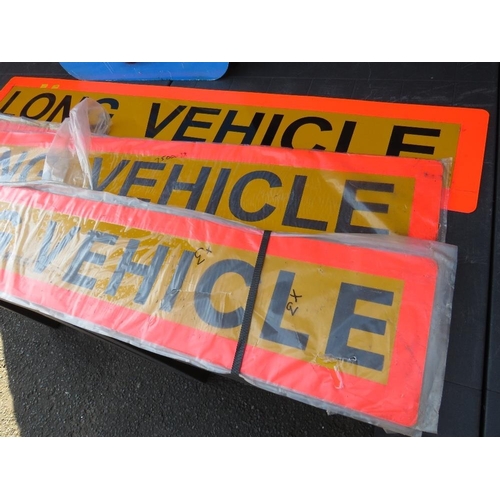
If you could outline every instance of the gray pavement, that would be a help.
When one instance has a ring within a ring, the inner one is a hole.
[[[0,387],[7,386],[8,392],[0,390],[0,436],[14,435],[29,436],[373,436],[372,426],[342,416],[329,416],[322,410],[219,376],[213,376],[205,383],[192,381],[162,366],[65,326],[54,329],[40,324],[16,313],[0,308],[0,333],[3,346],[3,362],[0,354]]]

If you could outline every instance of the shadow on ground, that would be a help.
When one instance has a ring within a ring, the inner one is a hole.
[[[13,398],[15,415],[22,436],[373,436],[372,426],[341,416],[328,416],[324,411],[215,375],[206,383],[192,381],[161,366],[64,326],[56,330],[9,311],[0,308],[0,330],[2,337],[10,391]]]

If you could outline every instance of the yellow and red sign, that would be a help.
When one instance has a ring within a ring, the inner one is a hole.
[[[262,231],[194,212],[178,211],[118,198],[105,202],[102,194],[63,186],[40,189],[0,186],[0,298],[62,317],[65,321],[94,331],[113,335],[142,347],[185,359],[211,370],[224,373],[231,370],[257,256],[263,236]],[[422,403],[423,381],[432,326],[436,319],[436,286],[440,270],[433,257],[412,253],[413,245],[374,248],[377,237],[352,236],[318,237],[272,233],[269,242],[252,315],[249,336],[241,368],[241,375],[257,384],[306,399],[309,403],[353,412],[359,417],[411,428],[417,425]]]
[[[443,191],[443,166],[436,160],[382,157],[263,147],[252,147],[191,142],[171,142],[96,136],[92,138],[90,157],[94,189],[137,198],[155,203],[200,211],[269,230],[312,234],[319,233],[361,233],[396,234],[432,240],[437,240],[440,228],[441,198]],[[0,131],[0,181],[19,182],[40,180],[46,154],[54,135],[29,129],[30,133]],[[75,171],[70,164],[67,170]]]
[[[222,91],[131,84],[103,83],[56,79],[14,77],[0,92],[0,112],[50,122],[60,122],[69,114],[69,110],[85,97],[91,97],[103,104],[111,112],[113,124],[110,132],[112,136],[147,138],[166,140],[256,145],[374,155],[435,159],[454,158],[454,166],[446,187],[450,188],[449,209],[461,212],[473,212],[477,206],[489,114],[485,110],[453,107],[373,102],[330,98]]]

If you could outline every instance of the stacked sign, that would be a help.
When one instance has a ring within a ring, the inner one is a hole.
[[[289,101],[286,96],[190,91],[80,82],[14,80],[1,97],[0,109],[32,118],[62,119],[76,99],[92,93],[115,111],[112,133],[123,137],[91,137],[88,154],[94,191],[59,184],[34,182],[47,173],[46,156],[55,136],[49,127],[38,128],[30,124],[0,125],[0,180],[25,185],[0,188],[0,297],[90,330],[221,373],[232,372],[265,389],[408,434],[436,430],[443,382],[456,260],[456,247],[433,241],[444,237],[442,215],[449,196],[458,209],[469,210],[478,198],[473,184],[467,193],[462,188],[466,159],[475,162],[475,183],[481,160],[478,143],[462,133],[456,114],[439,114],[439,108],[432,108],[434,124],[424,120],[425,110],[403,105],[380,118],[367,106],[367,117],[346,108],[348,103],[327,99]],[[429,159],[344,154],[352,150],[365,153],[361,131],[380,120],[380,131],[390,129],[387,152],[405,151],[421,157],[430,149]],[[128,91],[152,102],[145,135],[160,135],[171,128],[173,142],[122,138],[140,129],[117,112],[141,99]],[[409,143],[412,134],[437,141],[431,145]],[[468,113],[466,119],[486,127],[484,115]],[[439,156],[456,158],[450,171],[444,171]],[[210,144],[235,139],[262,146]],[[74,182],[74,174],[78,165],[67,164],[68,175]],[[312,151],[269,147],[276,146],[312,147]],[[337,133],[336,147],[324,146]],[[438,122],[440,133],[429,132]]]

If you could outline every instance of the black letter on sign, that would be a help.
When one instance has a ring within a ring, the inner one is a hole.
[[[34,268],[34,272],[41,273],[46,269],[68,244],[79,230],[79,227],[72,227],[62,240],[57,243],[53,249],[49,252],[49,246],[53,238],[57,223],[51,220],[43,239],[40,250]]]
[[[346,121],[342,129],[337,145],[335,152],[343,153],[347,153],[357,123],[358,122]]]
[[[61,101],[55,108],[51,114],[45,121],[52,122],[57,115],[61,110],[63,111],[61,121],[69,117],[71,107],[72,99],[71,95],[66,95]]]
[[[275,210],[275,207],[266,203],[261,209],[253,212],[248,212],[241,207],[241,200],[244,189],[251,181],[258,179],[262,179],[267,181],[271,188],[281,187],[282,185],[281,179],[274,173],[266,171],[254,171],[246,174],[237,181],[231,192],[229,202],[229,207],[232,214],[239,219],[245,221],[253,222],[265,219]]]
[[[11,150],[7,149],[0,157],[0,181],[11,181],[18,171],[22,164],[26,159],[27,155],[26,151],[14,156],[15,160],[15,164],[11,167]],[[16,180],[20,182],[25,182],[31,170],[39,163],[40,170],[37,176],[41,178],[43,170],[43,165],[42,160],[45,160],[46,154],[43,153],[32,158],[24,167]]]
[[[0,157],[0,173],[2,181],[10,181],[17,172],[22,164],[25,160],[27,156],[27,152],[25,151],[18,155],[14,155],[15,163],[11,169],[11,150],[6,147],[5,151]]]
[[[119,163],[105,179],[99,185],[99,179],[102,167],[103,157],[95,157],[93,161],[92,170],[92,178],[95,190],[100,191],[104,191],[116,177],[123,171],[125,167],[129,164],[130,160],[121,160]]]
[[[177,141],[194,141],[205,142],[205,139],[201,138],[191,137],[183,135],[189,127],[196,128],[208,129],[212,126],[212,122],[196,121],[194,119],[197,114],[219,115],[221,111],[220,109],[208,108],[192,107],[187,113],[183,121],[174,135],[172,140]]]
[[[169,312],[172,310],[178,295],[181,290],[184,281],[190,266],[196,252],[188,251],[184,251],[179,262],[176,267],[174,274],[162,301],[159,309]]]
[[[205,212],[211,214],[215,214],[218,208],[220,201],[228,180],[231,170],[226,168],[221,168],[220,172],[208,203]]]
[[[43,164],[40,162],[46,158],[46,152],[36,156],[31,159],[24,167],[19,177],[18,182],[26,182],[29,172],[39,163],[40,170],[37,177],[41,177],[43,172]]]
[[[369,368],[382,371],[384,362],[384,355],[348,346],[348,342],[351,329],[356,329],[379,335],[385,335],[386,321],[353,313],[358,300],[391,306],[393,302],[393,292],[346,283],[342,283],[340,289],[325,354],[334,358],[339,358]]]
[[[244,134],[243,139],[240,144],[250,145],[264,117],[264,113],[256,112],[249,126],[236,125],[232,123],[237,113],[237,110],[229,110],[221,126],[214,139],[213,143],[223,143],[228,132],[235,132]]]
[[[62,279],[77,286],[92,290],[97,280],[93,278],[88,277],[78,274],[79,269],[85,261],[99,265],[103,264],[106,258],[105,255],[90,251],[91,248],[94,243],[102,243],[112,245],[114,245],[119,236],[92,230],[88,233],[86,238],[83,242],[69,268]]]
[[[233,273],[239,274],[244,280],[246,285],[250,286],[254,268],[246,262],[236,259],[226,259],[213,264],[203,275],[199,281],[196,288],[194,298],[195,308],[199,317],[206,323],[217,328],[233,328],[241,325],[244,313],[244,309],[240,307],[233,311],[229,312],[221,312],[214,308],[211,301],[211,296],[213,288],[217,280],[224,274]]]
[[[318,126],[321,131],[332,131],[332,126],[326,119],[319,117],[303,117],[293,122],[288,126],[283,135],[281,142],[281,147],[286,147],[293,148],[293,144],[292,144],[294,136],[298,129],[304,125],[309,124],[314,124]],[[311,149],[318,150],[325,150],[326,147],[317,144]]]
[[[145,136],[147,138],[153,138],[160,132],[181,113],[187,107],[181,105],[171,112],[160,124],[156,124],[158,118],[158,114],[160,109],[160,103],[153,103],[151,109],[150,115],[148,121]]]
[[[25,117],[37,120],[39,119],[51,109],[55,102],[56,98],[54,94],[50,93],[44,93],[36,96],[26,103],[22,110],[20,114],[21,117]],[[39,114],[31,116],[28,113],[30,106],[40,99],[47,99],[47,105]]]
[[[117,110],[119,107],[119,101],[113,98],[102,98],[97,100],[98,103],[103,104],[109,104],[111,110]],[[109,113],[110,118],[111,118],[115,115],[113,113]]]
[[[119,192],[119,194],[123,196],[127,196],[131,187],[134,185],[152,187],[156,184],[156,180],[148,178],[136,177],[141,169],[152,170],[163,170],[166,164],[162,163],[151,162],[135,161],[126,179]],[[150,199],[144,198],[139,198],[145,201],[150,201]]]
[[[305,350],[307,346],[309,335],[291,330],[281,327],[282,318],[285,312],[290,292],[292,287],[295,274],[287,271],[280,271],[266,316],[260,338],[298,349]]]
[[[176,164],[173,167],[162,193],[158,201],[158,204],[167,205],[173,191],[185,191],[192,192],[186,205],[186,209],[196,210],[198,203],[211,171],[211,167],[202,167],[199,175],[196,181],[192,183],[177,181],[184,165]]]
[[[394,126],[390,139],[387,151],[387,156],[399,156],[401,152],[417,153],[430,155],[434,154],[435,147],[403,143],[406,134],[434,137],[439,137],[441,131],[438,129],[402,126]]]
[[[13,226],[17,226],[21,223],[21,219],[20,215],[16,212],[11,210],[3,210],[0,214],[0,221],[9,221]],[[11,240],[13,235],[9,233],[0,232],[0,253],[3,252]]]
[[[275,137],[279,127],[285,115],[279,114],[274,114],[266,132],[260,145],[265,145],[270,146]]]
[[[16,91],[11,97],[0,110],[0,113],[8,114],[10,113],[6,113],[6,112],[8,108],[11,104],[18,96],[21,92],[22,91]]]
[[[326,221],[322,221],[311,219],[306,219],[297,217],[301,202],[307,178],[306,176],[296,175],[293,184],[283,220],[283,225],[293,227],[299,227],[321,231],[326,231],[328,223]]]
[[[345,184],[344,190],[335,231],[337,233],[359,233],[382,234],[388,234],[390,230],[372,227],[351,225],[352,216],[354,211],[366,211],[387,214],[389,206],[386,204],[366,202],[361,202],[356,199],[357,190],[363,190],[381,192],[394,193],[394,184],[363,181],[355,181],[347,180]]]
[[[128,244],[123,254],[121,259],[112,276],[106,289],[105,293],[114,297],[124,277],[125,273],[133,274],[144,277],[142,282],[134,298],[134,302],[140,304],[144,304],[148,298],[157,276],[167,254],[169,247],[163,245],[159,245],[153,257],[150,265],[133,262],[132,259],[140,244],[140,240],[131,239]]]

